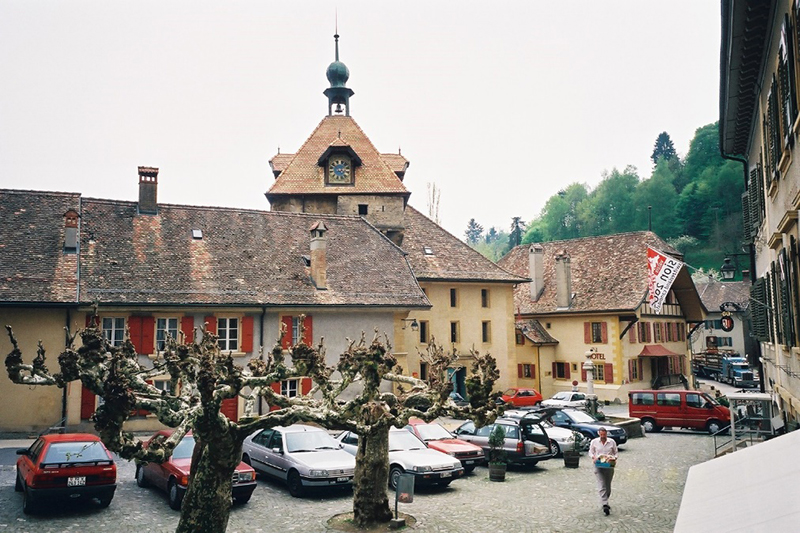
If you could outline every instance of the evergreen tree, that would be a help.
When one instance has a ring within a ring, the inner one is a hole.
[[[658,164],[659,160],[664,159],[677,159],[677,154],[672,141],[668,133],[667,132],[663,132],[658,135],[656,140],[653,152],[651,156],[654,165]]]
[[[474,218],[470,218],[465,234],[466,240],[468,244],[476,244],[482,236],[484,229],[482,225],[478,224]]]
[[[508,241],[509,245],[509,250],[521,244],[522,240],[522,236],[525,228],[525,222],[519,217],[513,217],[512,219],[511,230]]]

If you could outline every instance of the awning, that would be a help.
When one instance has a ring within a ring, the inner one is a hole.
[[[637,357],[653,357],[676,356],[684,355],[682,354],[676,353],[669,350],[662,345],[658,344],[653,345],[645,345],[642,351]]]

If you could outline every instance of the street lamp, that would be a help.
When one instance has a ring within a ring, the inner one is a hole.
[[[407,323],[410,322],[410,326],[412,331],[417,332],[419,329],[419,325],[416,319],[414,318],[410,318],[408,319],[402,319],[404,323],[403,324],[402,329],[406,329]]]
[[[593,416],[597,414],[597,397],[594,393],[594,386],[593,382],[594,366],[593,357],[596,352],[596,348],[592,347],[585,354],[586,361],[583,364],[583,369],[586,373],[587,385],[587,393],[586,397],[587,401],[587,406],[589,413]]]
[[[730,281],[734,279],[737,269],[734,265],[731,264],[731,257],[725,257],[724,262],[720,269],[722,275],[723,281]]]

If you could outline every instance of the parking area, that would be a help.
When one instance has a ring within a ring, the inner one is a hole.
[[[562,459],[551,459],[531,468],[511,468],[504,482],[489,482],[487,468],[481,467],[444,489],[420,490],[412,504],[400,504],[400,510],[414,516],[418,523],[410,530],[438,532],[489,531],[496,533],[595,531],[665,532],[673,530],[688,468],[711,458],[713,454],[712,440],[707,434],[685,431],[649,434],[644,438],[630,440],[622,449],[613,485],[611,516],[603,516],[598,503],[592,466],[584,454],[579,469],[564,468]],[[136,530],[143,532],[174,532],[179,514],[168,507],[165,495],[153,489],[142,489],[136,486],[133,463],[118,461],[119,476],[117,493],[109,508],[101,510],[93,507],[57,508],[31,517],[22,513],[22,495],[14,491],[13,447],[23,443],[0,443],[0,503],[0,531],[58,532],[83,530],[113,532]],[[249,504],[232,509],[228,532],[327,532],[326,522],[332,515],[352,511],[352,492],[344,491],[328,494],[315,494],[299,500],[290,496],[285,486],[262,478]],[[394,492],[389,494],[393,506]]]

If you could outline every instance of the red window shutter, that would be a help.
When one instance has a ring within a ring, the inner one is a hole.
[[[586,371],[581,365],[581,380],[582,382],[586,382],[587,380]]]
[[[301,379],[301,395],[305,395],[309,393],[312,387],[312,382],[311,378],[307,377],[305,377]]]
[[[634,373],[634,368],[635,360],[632,359],[628,361],[628,370],[629,380],[631,380],[632,381]]]
[[[287,349],[291,348],[292,342],[292,329],[293,321],[291,316],[282,316],[281,320],[284,326],[284,332],[281,343],[283,349]]]
[[[209,333],[216,334],[217,332],[217,318],[214,316],[204,316],[204,321],[207,325],[207,330]]]
[[[86,324],[85,324],[87,328],[91,327],[95,327],[99,326],[100,321],[99,316],[91,314],[86,314]]]
[[[242,333],[241,346],[240,348],[242,352],[253,352],[253,316],[244,316],[241,321],[242,325]]]
[[[557,364],[558,363],[554,362],[552,364],[552,377],[553,379],[557,379]]]
[[[306,315],[303,324],[305,329],[303,338],[303,342],[308,346],[312,346],[313,344],[312,318],[310,315]]]
[[[132,316],[128,318],[128,325],[130,337],[137,353],[144,353],[142,341],[142,317]]]
[[[601,331],[602,343],[605,344],[608,342],[607,333],[607,323],[602,321],[601,326]]]
[[[194,318],[191,316],[185,316],[181,318],[181,331],[184,336],[184,343],[194,343]]]
[[[517,366],[518,372],[518,378],[522,378],[523,376],[523,366],[522,364],[518,364]]]
[[[643,379],[643,363],[642,359],[637,359],[638,371],[639,380],[642,381]]]
[[[145,409],[140,409],[136,410],[135,408],[131,414],[131,416],[147,416],[149,413],[149,411]],[[153,384],[153,380],[147,380],[145,382],[151,385]]]
[[[535,364],[531,364],[531,378],[535,379],[536,377],[536,366]]]
[[[569,363],[565,363],[565,379],[570,379],[570,368],[571,364]]]
[[[585,344],[590,344],[591,342],[591,323],[589,322],[584,322],[584,340]]]
[[[605,383],[612,383],[614,382],[613,375],[613,364],[611,363],[605,363],[604,366],[604,373]]]
[[[632,325],[628,331],[629,340],[629,343],[636,343],[636,329],[635,324],[633,327]]]
[[[670,324],[673,332],[673,337],[672,337],[674,341],[678,341],[680,340],[678,334],[678,322],[674,322]]]
[[[220,407],[220,412],[230,420],[234,422],[238,421],[238,397],[234,397],[232,398],[228,398],[223,400]]]
[[[270,385],[272,389],[276,394],[280,395],[281,393],[281,382],[275,382]],[[270,411],[274,411],[278,409],[280,409],[276,406],[270,406]]]
[[[651,329],[651,324],[648,322],[644,322],[643,324],[645,336],[646,338],[646,342],[652,342]]]
[[[142,351],[138,353],[147,354],[152,354],[155,350],[155,318],[151,317],[141,317],[141,321],[142,327],[141,326]]]
[[[81,393],[80,416],[81,420],[88,420],[95,411],[96,401],[96,395],[83,385]]]

